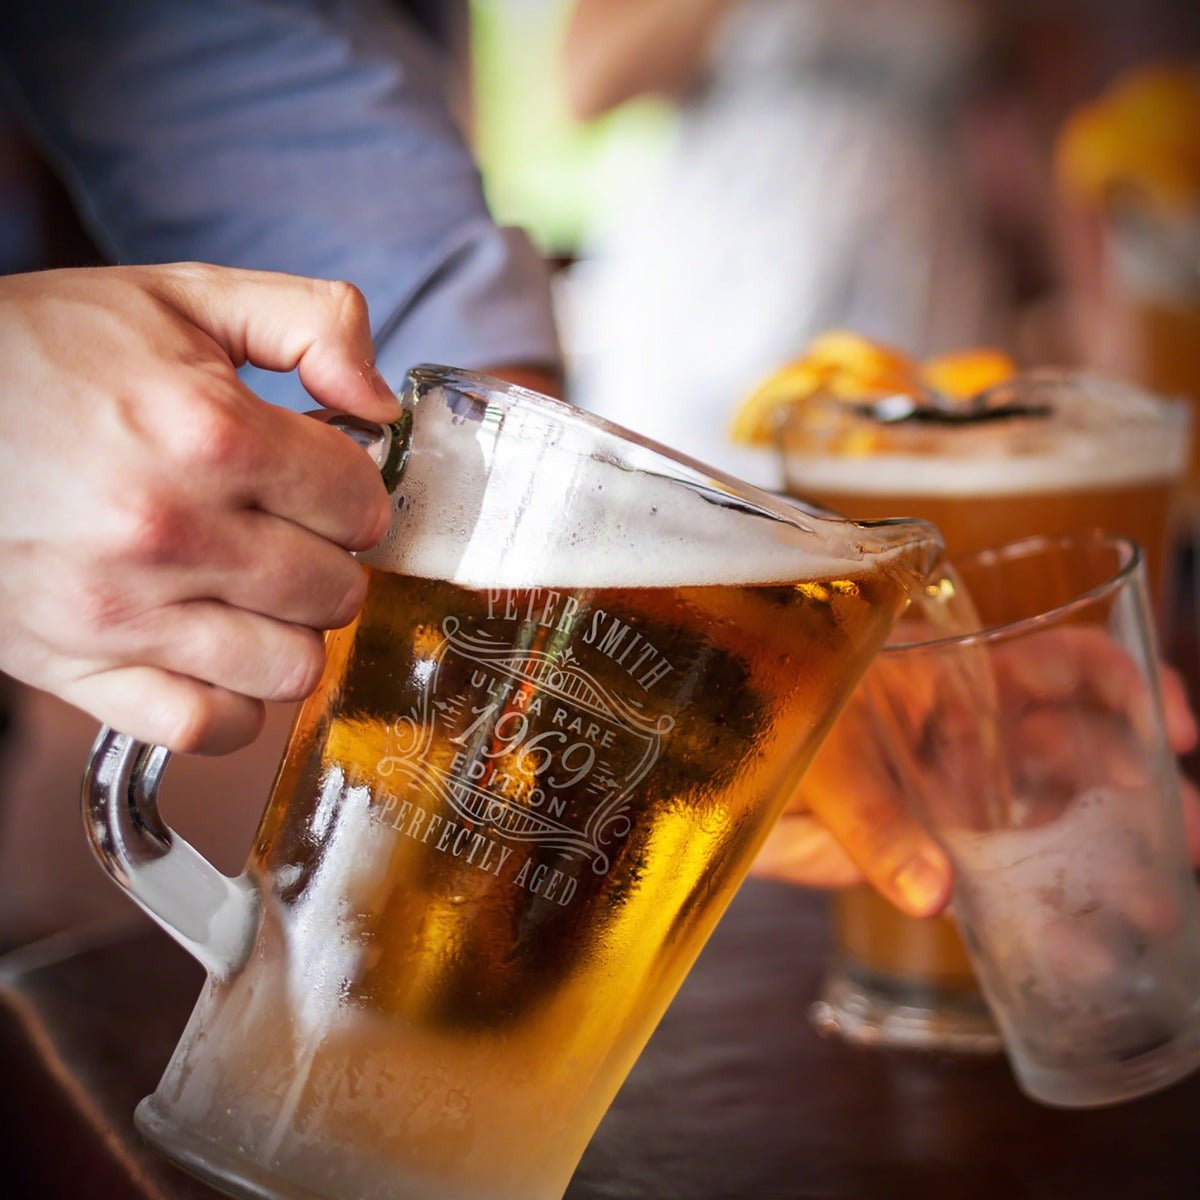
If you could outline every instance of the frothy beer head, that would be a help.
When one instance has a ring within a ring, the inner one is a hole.
[[[791,490],[872,496],[941,496],[946,498],[1040,493],[1125,487],[1174,480],[1183,472],[1188,458],[1189,422],[1186,408],[1122,383],[1070,373],[1040,372],[1020,376],[991,393],[998,403],[1017,403],[1045,414],[960,424],[924,422],[882,423],[863,416],[858,408],[836,403],[799,411],[784,432],[785,464]]]
[[[464,436],[464,417],[435,394],[422,397],[413,455],[393,499],[394,519],[387,537],[361,560],[377,569],[413,577],[443,580],[467,587],[667,587],[760,584],[846,577],[891,557],[865,530],[798,511],[776,498],[761,493],[761,508],[741,496],[753,489],[721,492],[722,481],[696,464],[693,480],[665,477],[656,447],[629,441],[621,431],[545,398],[473,417],[478,427],[474,437]]]

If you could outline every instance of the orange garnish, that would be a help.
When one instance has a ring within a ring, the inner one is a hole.
[[[771,375],[743,401],[736,411],[729,429],[729,436],[734,442],[755,445],[770,445],[775,441],[779,426],[790,407],[817,393],[822,384],[822,376],[802,359],[782,367]]]
[[[1103,205],[1122,194],[1135,193],[1148,202],[1175,211],[1188,211],[1200,203],[1200,69],[1194,65],[1158,64],[1137,69],[1126,74],[1096,100],[1076,110],[1062,127],[1056,146],[1056,171],[1061,187],[1069,196]]]
[[[925,386],[952,398],[965,400],[1012,377],[1017,371],[1017,365],[1006,353],[990,348],[976,348],[939,355],[923,361],[920,372],[921,381]]]
[[[742,402],[736,411],[728,433],[734,442],[767,446],[777,441],[781,428],[795,413],[802,413],[806,428],[831,430],[844,424],[828,407],[827,401],[866,401],[895,393],[916,394],[928,388],[950,397],[966,399],[1015,375],[1018,367],[1008,355],[992,348],[975,348],[933,357],[920,364],[893,348],[848,331],[837,330],[818,336],[807,348],[804,355],[774,372]],[[840,429],[837,451],[849,454],[869,454],[878,447],[877,431]],[[817,407],[817,399],[827,406]]]
[[[916,365],[899,351],[848,331],[837,330],[822,334],[812,341],[802,356],[771,374],[737,409],[730,427],[730,437],[736,442],[764,445],[774,442],[781,424],[789,412],[816,396],[859,400],[900,391],[913,391],[918,385]]]

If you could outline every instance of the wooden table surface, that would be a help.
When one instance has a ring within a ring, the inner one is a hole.
[[[1064,1112],[1038,1107],[1019,1094],[1003,1061],[860,1049],[818,1039],[805,1020],[827,949],[827,916],[822,898],[778,885],[751,882],[743,888],[593,1140],[568,1193],[568,1200],[910,1200],[1189,1200],[1200,1197],[1200,1074],[1154,1097],[1106,1110]],[[162,934],[140,930],[123,936],[45,945],[0,960],[0,1130],[4,1159],[2,1197],[59,1200],[209,1200],[216,1194],[177,1171],[141,1144],[130,1122],[135,1103],[155,1086],[200,985],[200,970]]]

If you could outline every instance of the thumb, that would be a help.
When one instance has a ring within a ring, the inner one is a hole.
[[[903,793],[892,778],[870,723],[867,704],[856,694],[810,764],[801,784],[801,797],[815,817],[820,820],[871,884],[901,910],[915,917],[933,916],[947,904],[952,888],[952,868],[943,850],[906,811]]]
[[[219,344],[235,365],[249,363],[278,372],[298,369],[301,382],[319,404],[376,421],[392,421],[400,416],[399,402],[376,368],[367,305],[362,293],[350,283],[190,263],[144,269],[150,290]]]

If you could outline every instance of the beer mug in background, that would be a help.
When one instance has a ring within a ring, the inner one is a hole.
[[[590,1136],[737,886],[824,732],[940,549],[935,532],[913,521],[865,528],[815,516],[694,465],[558,402],[469,373],[428,366],[412,371],[386,472],[401,469],[390,535],[363,559],[369,576],[368,600],[356,623],[329,636],[324,680],[299,713],[244,875],[227,880],[162,825],[153,802],[166,753],[104,730],[94,750],[84,793],[93,843],[107,870],[210,971],[191,1020],[157,1090],[136,1111],[141,1131],[175,1161],[239,1196],[547,1200],[561,1195]]]
[[[1122,210],[1105,230],[1105,251],[1109,266],[1116,320],[1123,324],[1123,372],[1164,394],[1185,398],[1192,406],[1193,415],[1200,414],[1200,196],[1195,211],[1185,215],[1163,216],[1150,211]],[[1200,525],[1200,439],[1193,447],[1187,480],[1187,512],[1191,526]]]
[[[1190,422],[1187,407],[1115,382],[1066,372],[1038,371],[1021,375],[939,412],[924,408],[903,420],[890,408],[815,396],[795,407],[780,432],[788,491],[855,519],[870,520],[882,512],[909,514],[934,523],[944,536],[949,562],[1032,535],[1068,535],[1102,527],[1142,545],[1153,595],[1161,607],[1166,591],[1172,515],[1188,460]],[[967,955],[950,916],[922,922],[905,916],[869,888],[854,888],[835,897],[835,957],[814,1012],[819,1027],[856,1041],[977,1051],[1000,1049],[999,1037],[977,987]]]
[[[1077,336],[1086,361],[1138,380],[1161,393],[1186,398],[1200,415],[1200,69],[1192,62],[1143,63],[1121,75],[1098,96],[1073,110],[1057,134],[1055,153],[1064,257],[1077,308]],[[1193,450],[1189,474],[1189,508],[1193,524],[1200,520],[1200,441]]]

